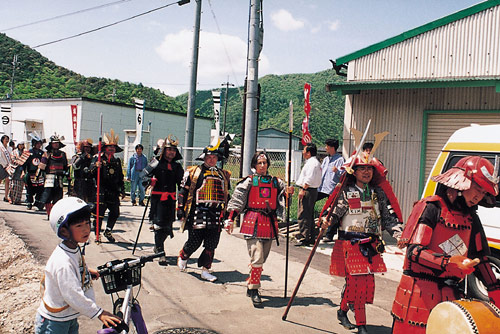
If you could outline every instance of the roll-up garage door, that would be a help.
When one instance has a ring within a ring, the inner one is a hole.
[[[500,124],[500,112],[498,113],[441,113],[432,113],[428,114],[427,129],[426,158],[425,167],[425,180],[426,180],[440,151],[447,141],[450,136],[458,129],[469,126],[472,124],[486,125],[493,124]]]

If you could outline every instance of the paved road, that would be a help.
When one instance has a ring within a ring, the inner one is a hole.
[[[187,233],[181,234],[176,223],[175,237],[166,241],[166,251],[170,265],[166,267],[159,266],[157,262],[146,265],[142,273],[143,283],[139,298],[150,332],[162,330],[163,333],[175,333],[174,328],[195,328],[208,329],[222,334],[229,333],[352,333],[338,324],[336,313],[344,280],[328,274],[330,245],[321,245],[310,266],[286,321],[281,320],[288,301],[284,298],[285,240],[281,240],[279,248],[274,244],[262,276],[262,291],[264,308],[258,309],[253,307],[250,300],[245,294],[246,290],[245,281],[248,271],[248,259],[245,242],[239,235],[228,235],[222,232],[220,244],[216,251],[213,272],[219,279],[214,283],[201,281],[196,263],[199,249],[189,261],[187,272],[180,272],[175,264],[177,255],[187,237]],[[8,225],[25,240],[39,261],[44,264],[58,242],[44,213],[26,210],[25,206],[15,206],[0,201],[0,209]],[[143,211],[143,207],[133,207],[126,201],[121,206],[122,215],[115,227],[116,244],[105,243],[97,244],[92,241],[86,248],[86,259],[89,266],[94,267],[116,258],[134,257],[131,253]],[[389,272],[382,276],[376,276],[375,304],[367,306],[368,329],[370,333],[389,333],[392,322],[390,311],[400,273],[402,254],[387,254]],[[287,295],[290,297],[309,254],[309,249],[294,246],[291,241]],[[153,250],[153,235],[144,224],[135,256],[151,254]],[[109,310],[111,306],[110,296],[105,295],[99,281],[94,286],[98,304]],[[100,326],[98,321],[81,318],[81,334],[94,334]],[[390,246],[390,252],[394,253],[395,248]],[[350,311],[351,322],[354,317]]]

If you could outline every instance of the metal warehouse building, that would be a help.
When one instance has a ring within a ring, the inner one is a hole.
[[[344,125],[343,152],[352,152],[354,147],[349,128],[353,127],[363,131],[369,119],[373,119],[367,140],[373,140],[373,134],[385,131],[390,131],[375,154],[389,169],[389,177],[402,206],[404,217],[408,217],[414,202],[419,199],[423,186],[438,153],[450,135],[456,130],[474,123],[485,124],[500,123],[500,0],[489,0],[424,25],[337,59],[337,65],[347,65],[347,82],[327,85],[327,90],[336,91],[346,96]]]

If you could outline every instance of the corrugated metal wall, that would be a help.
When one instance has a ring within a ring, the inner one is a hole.
[[[363,131],[369,119],[373,119],[367,140],[374,141],[373,134],[385,131],[390,131],[375,154],[389,170],[388,177],[402,206],[404,218],[408,217],[414,202],[419,199],[419,179],[420,155],[422,142],[423,110],[441,111],[447,111],[451,110],[465,113],[469,110],[500,110],[500,94],[495,93],[495,87],[486,87],[482,88],[458,88],[391,90],[377,90],[363,91],[357,95],[349,95],[346,99],[344,126],[344,143],[343,152],[350,153],[354,150],[350,137],[350,126]],[[453,123],[453,115],[448,120]]]
[[[496,113],[473,113],[467,114],[445,113],[430,114],[428,118],[426,150],[425,173],[425,179],[427,179],[437,157],[443,146],[451,135],[458,129],[469,126],[473,123],[481,125],[500,124],[500,110]]]
[[[496,6],[465,18],[432,30],[368,55],[349,62],[349,81],[434,79],[439,78],[461,78],[493,76],[500,76],[500,6]]]

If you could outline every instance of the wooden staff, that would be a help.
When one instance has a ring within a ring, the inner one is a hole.
[[[293,103],[290,99],[289,110],[289,132],[288,155],[288,164],[287,181],[286,198],[285,196],[286,204],[286,249],[285,272],[284,294],[284,298],[287,298],[287,290],[288,274],[289,252],[289,239],[290,229],[289,225],[290,221],[290,199],[291,195],[288,194],[288,188],[290,187],[291,179],[291,170],[292,148],[292,143],[293,121]]]
[[[157,180],[157,179],[153,177],[151,180],[150,190],[151,190],[147,200],[143,214],[139,228],[137,234],[133,249],[132,254],[133,255],[134,255],[138,242],[138,241],[141,231],[147,210],[152,196],[152,192]]]
[[[366,137],[369,128],[372,120],[369,120],[365,131],[356,149],[356,154],[354,154],[350,163],[348,167],[346,167],[346,173],[343,173],[341,179],[330,196],[322,211],[322,214],[326,208],[330,208],[326,217],[326,221],[328,222],[335,207],[337,203],[339,197],[342,191],[346,184],[347,174],[352,174],[352,167],[355,161],[359,155]],[[316,251],[318,245],[325,232],[325,228],[321,225],[320,231],[314,245],[306,262],[303,270],[299,278],[299,279],[282,317],[282,320],[286,320],[287,315],[300,286],[302,281]]]
[[[101,161],[102,139],[102,131],[103,115],[101,112],[100,117],[100,134],[98,144],[98,162],[97,175],[97,179],[96,210],[96,232],[95,230],[96,238],[96,242],[99,243],[100,241],[99,235],[100,233],[100,226],[99,222],[100,216],[99,217],[100,197],[100,178],[101,172],[100,174],[101,166]]]

